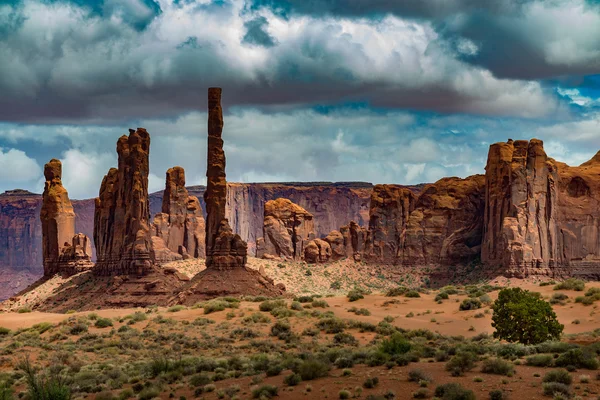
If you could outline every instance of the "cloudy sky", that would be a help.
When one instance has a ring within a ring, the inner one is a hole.
[[[576,165],[592,157],[600,147],[600,3],[595,0],[97,0],[0,0],[0,191],[16,188],[43,191],[42,165],[53,157],[63,160],[65,185],[73,198],[96,197],[103,174],[116,163],[115,141],[131,127],[146,127],[152,136],[150,190],[162,190],[165,170],[177,164],[186,168],[188,184],[204,184],[206,147],[206,91],[209,86],[222,86],[228,179],[234,181],[367,181],[377,183],[414,183],[434,181],[444,176],[466,176],[483,171],[489,143],[509,139],[543,138],[549,156]]]

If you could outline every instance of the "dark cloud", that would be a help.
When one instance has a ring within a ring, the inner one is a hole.
[[[268,26],[268,22],[266,18],[262,16],[260,16],[244,23],[244,25],[247,31],[243,38],[242,42],[254,45],[258,45],[266,47],[270,47],[275,46],[276,42],[269,34],[266,30]]]

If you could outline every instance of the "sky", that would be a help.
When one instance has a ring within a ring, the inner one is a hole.
[[[151,135],[149,191],[163,190],[165,170],[177,164],[185,168],[188,185],[205,183],[207,87],[223,87],[224,132],[228,180],[242,182],[293,181],[360,181],[405,184],[433,182],[445,176],[465,176],[484,172],[489,144],[510,139],[541,138],[550,157],[579,166],[600,150],[600,0],[149,0],[0,0],[0,192],[17,187],[39,193],[43,190],[43,165],[53,157],[63,161],[63,183],[73,199],[97,197],[101,180],[110,167],[116,166],[115,141],[130,128],[145,127]]]

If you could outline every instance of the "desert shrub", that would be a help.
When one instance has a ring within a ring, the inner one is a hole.
[[[475,366],[475,362],[477,361],[477,357],[474,353],[467,351],[460,351],[450,359],[447,363],[445,367],[447,371],[451,372],[453,376],[462,376],[466,372],[472,370]]]
[[[398,355],[407,353],[411,348],[411,344],[403,335],[396,331],[389,339],[384,339],[380,345],[380,351],[386,354],[391,355]]]
[[[18,313],[30,313],[32,311],[31,308],[28,307],[18,308]]]
[[[290,306],[290,309],[293,310],[298,311],[302,311],[303,309],[303,307],[301,303],[297,301],[293,301]]]
[[[568,297],[566,294],[559,292],[558,293],[554,293],[551,298],[550,301],[551,304],[564,304],[564,301],[568,299]]]
[[[344,356],[337,358],[334,363],[336,367],[341,369],[346,368],[350,368],[354,366],[354,362],[352,358],[350,357],[342,357]]]
[[[592,297],[583,296],[579,296],[575,298],[575,302],[578,303],[580,303],[587,306],[592,305],[594,302],[594,298]]]
[[[194,386],[192,387],[197,387],[204,386],[212,382],[212,380],[209,375],[203,373],[192,375],[189,381],[190,385]]]
[[[389,289],[386,293],[386,296],[389,297],[395,297],[403,295],[408,291],[408,288],[407,288],[403,286],[399,286],[399,287]]]
[[[572,366],[578,368],[582,368],[594,370],[599,368],[599,364],[598,360],[594,352],[588,351],[584,351],[580,348],[576,348],[567,351],[559,356],[554,362],[556,367],[565,367]]]
[[[246,324],[251,323],[269,323],[272,321],[271,320],[268,316],[257,312],[243,318],[242,322]]]
[[[439,292],[434,299],[435,301],[439,301],[448,299],[449,297],[448,293],[446,292]]]
[[[404,295],[405,297],[410,298],[419,298],[421,297],[419,292],[415,290],[408,290]]]
[[[416,399],[425,399],[430,397],[430,393],[428,389],[424,388],[421,388],[416,391],[412,393],[412,397]]]
[[[291,310],[284,307],[279,307],[270,311],[271,315],[272,315],[277,318],[286,318],[290,317],[294,315],[294,311]]]
[[[274,362],[267,368],[266,372],[266,376],[270,377],[279,375],[283,370],[283,366],[280,363]]]
[[[335,344],[343,345],[358,346],[358,341],[352,334],[344,332],[340,332],[340,333],[335,334],[333,340]]]
[[[274,397],[277,396],[278,392],[278,388],[276,386],[270,385],[263,385],[253,390],[252,391],[252,397],[255,398],[261,399],[265,398],[269,399]]]
[[[326,301],[322,300],[313,300],[311,304],[313,308],[328,308],[329,306],[329,305]]]
[[[530,366],[543,367],[548,367],[552,366],[553,362],[554,359],[552,355],[548,354],[536,354],[526,358],[526,364]]]
[[[491,297],[487,294],[483,294],[483,295],[479,297],[479,299],[481,302],[482,303],[488,305],[492,303],[492,301]]]
[[[437,386],[435,390],[434,395],[442,400],[476,400],[476,397],[473,391],[463,388],[460,384],[456,383],[448,383],[441,385]]]
[[[79,322],[75,324],[69,329],[69,333],[72,335],[78,335],[82,333],[84,333],[88,331],[88,325],[82,322]]]
[[[562,333],[564,326],[558,322],[557,318],[550,304],[542,299],[538,293],[534,293],[518,288],[508,288],[500,291],[498,298],[493,305],[492,327],[496,329],[493,337],[513,342],[520,342],[526,344],[535,344],[554,339],[558,339]]]
[[[27,386],[27,393],[30,400],[71,400],[71,391],[68,384],[66,376],[59,373],[51,369],[48,374],[39,373],[31,364],[28,357],[19,363],[18,368],[24,373]]]
[[[4,327],[0,327],[0,336],[4,336],[8,335],[11,331],[10,329]]]
[[[354,289],[350,291],[349,291],[347,295],[348,300],[351,302],[358,301],[356,300],[364,299],[364,294],[362,290],[358,289]]]
[[[367,377],[363,383],[363,387],[369,389],[376,387],[379,383],[379,378],[377,377]]]
[[[339,400],[340,399],[349,399],[351,397],[351,393],[347,390],[340,390],[338,393]]]
[[[508,399],[508,395],[504,392],[501,390],[497,389],[489,392],[489,399],[492,400],[506,400]]]
[[[338,318],[333,317],[331,318],[325,318],[318,321],[316,325],[319,329],[323,330],[327,333],[337,333],[341,332],[345,329],[346,325],[344,321]]]
[[[491,374],[504,375],[511,376],[514,372],[514,365],[511,363],[502,359],[496,358],[485,359],[482,366],[481,372]]]
[[[562,369],[558,369],[547,372],[543,378],[542,382],[555,382],[567,385],[570,385],[572,382],[572,376],[566,370]]]
[[[422,381],[427,382],[432,382],[432,380],[431,376],[418,369],[414,369],[408,372],[408,380],[412,382],[417,382],[417,383]]]
[[[150,400],[156,398],[160,396],[160,391],[157,387],[151,386],[150,386],[141,390],[139,394],[138,395],[138,399],[141,400]]]
[[[14,398],[14,393],[12,389],[8,383],[4,382],[0,382],[0,400],[13,400]]]
[[[221,300],[217,300],[215,299],[205,303],[203,308],[204,310],[204,314],[208,314],[225,310],[229,305],[230,304],[225,301]]]
[[[292,373],[291,375],[287,375],[284,379],[283,383],[289,386],[295,386],[299,384],[302,380],[301,376],[300,375],[296,373]]]
[[[480,300],[475,298],[468,298],[463,300],[459,307],[460,312],[461,311],[472,310],[481,308],[482,304]]]
[[[585,282],[582,280],[574,278],[570,278],[556,285],[553,289],[556,290],[566,290],[583,291],[585,288]]]
[[[104,391],[97,394],[96,393],[95,400],[112,400],[115,398],[113,394],[112,393],[108,391]]]
[[[167,312],[169,312],[173,313],[181,311],[186,309],[186,307],[182,305],[176,305],[169,307],[167,310]]]
[[[306,296],[300,296],[294,299],[297,301],[301,303],[311,303],[313,300],[314,299],[313,296],[308,296],[304,295]]]
[[[543,391],[544,395],[549,396],[555,396],[558,394],[570,397],[571,395],[569,386],[561,383],[555,382],[548,382],[542,384]]]
[[[557,341],[547,341],[536,345],[535,348],[538,353],[564,353],[574,348],[578,347],[577,345],[570,343],[563,342]]]
[[[298,373],[303,381],[313,380],[318,378],[328,376],[330,367],[329,364],[323,361],[316,359],[309,359],[304,361],[296,367],[297,370],[293,372]]]
[[[110,319],[106,318],[98,318],[95,323],[95,327],[97,328],[101,328],[112,327],[113,325],[112,321]]]

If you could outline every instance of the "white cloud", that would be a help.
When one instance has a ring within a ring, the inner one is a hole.
[[[110,153],[96,153],[92,152],[86,153],[76,149],[70,149],[65,151],[61,159],[63,166],[63,172],[62,181],[69,194],[70,199],[84,199],[98,196],[99,191],[102,180],[105,175],[111,167],[116,167],[117,163],[117,156]]]
[[[6,149],[0,148],[0,180],[3,186],[10,184],[30,183],[32,181],[37,180],[42,172],[41,168],[35,160],[27,156],[25,152],[14,148]]]

